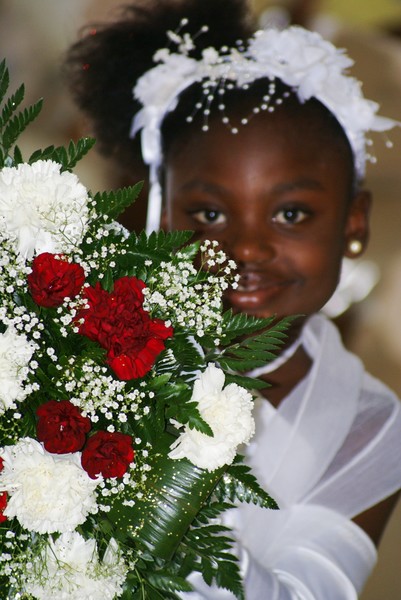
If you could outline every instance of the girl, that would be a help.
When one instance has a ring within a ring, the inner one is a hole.
[[[126,8],[123,19],[93,31],[71,48],[68,59],[73,90],[80,106],[94,118],[95,134],[104,149],[133,163],[134,175],[144,162],[150,166],[149,230],[158,227],[163,196],[162,226],[169,229],[193,229],[198,239],[217,239],[239,268],[240,286],[226,294],[227,307],[258,316],[300,315],[291,331],[287,347],[277,360],[253,374],[272,384],[256,404],[257,434],[246,452],[248,461],[261,482],[279,503],[281,511],[265,511],[253,506],[242,506],[226,516],[236,535],[248,600],[352,600],[359,594],[375,562],[377,545],[401,487],[401,413],[398,399],[385,386],[365,373],[359,360],[344,349],[334,325],[318,314],[337,286],[343,256],[357,258],[367,245],[370,195],[362,186],[370,130],[389,130],[395,123],[377,116],[377,105],[364,99],[357,82],[345,74],[350,60],[319,36],[300,28],[254,34],[246,3],[241,0],[139,1]],[[227,591],[208,586],[193,575],[194,591],[187,598],[233,598]]]

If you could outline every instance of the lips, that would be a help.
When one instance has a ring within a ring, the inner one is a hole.
[[[265,311],[271,307],[273,310],[273,305],[279,300],[281,295],[295,282],[291,279],[276,276],[272,277],[269,273],[256,272],[248,272],[240,274],[239,286],[235,289],[229,289],[226,294],[226,300],[233,309],[237,309],[242,312],[256,312],[262,309]]]

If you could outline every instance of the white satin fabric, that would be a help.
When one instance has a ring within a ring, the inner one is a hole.
[[[275,410],[265,399],[257,400],[255,408],[257,428],[255,437],[246,451],[247,460],[262,484],[281,506],[279,511],[265,510],[252,505],[241,505],[224,516],[225,522],[233,527],[238,544],[247,600],[356,600],[376,562],[377,552],[370,539],[351,519],[401,488],[401,403],[389,389],[366,373],[359,359],[345,350],[335,326],[323,316],[317,314],[308,321],[303,332],[302,343],[314,362],[309,374]],[[208,587],[198,574],[191,578],[197,592],[181,595],[188,600],[231,600],[235,597],[225,590]]]

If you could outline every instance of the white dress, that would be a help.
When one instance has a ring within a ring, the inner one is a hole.
[[[256,434],[246,451],[247,460],[260,482],[278,502],[281,510],[275,511],[244,504],[226,514],[225,522],[233,527],[238,544],[247,600],[356,600],[375,564],[377,555],[373,541],[350,519],[401,489],[401,402],[387,387],[366,373],[360,360],[344,349],[336,327],[322,315],[316,315],[309,320],[303,330],[302,344],[314,362],[307,376],[275,409],[265,400],[258,400],[255,409],[257,428]],[[196,591],[181,596],[188,600],[231,600],[235,597],[225,590],[207,586],[199,574],[190,577]]]

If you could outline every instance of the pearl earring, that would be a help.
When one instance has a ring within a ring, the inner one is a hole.
[[[357,255],[360,254],[363,248],[362,242],[360,240],[354,239],[355,240],[350,240],[348,247],[349,252],[353,254],[353,255]]]

